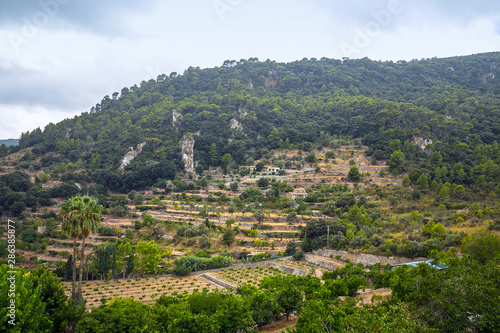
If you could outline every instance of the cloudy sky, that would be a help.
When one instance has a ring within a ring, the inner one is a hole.
[[[340,58],[344,57],[357,58],[368,57],[375,60],[405,60],[463,55],[500,50],[500,1],[430,0],[145,0],[0,0],[0,139],[17,138],[23,132],[71,117],[88,110],[105,96],[163,73],[182,72],[189,66],[209,67],[220,66],[225,59],[237,60],[255,57],[285,62],[314,57]]]

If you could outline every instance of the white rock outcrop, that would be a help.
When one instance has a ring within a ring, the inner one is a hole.
[[[176,123],[182,116],[182,115],[179,111],[178,112],[175,108],[172,113],[172,123],[175,124],[176,124]]]
[[[243,126],[242,125],[236,118],[232,118],[230,121],[230,126],[232,130],[241,131],[243,130]]]
[[[135,149],[133,148],[135,147],[129,147],[129,150],[125,155],[122,160],[118,169],[122,172],[126,166],[136,157],[141,153],[142,149],[146,143],[147,142],[142,142],[137,145]]]
[[[423,151],[425,151],[426,146],[433,143],[431,139],[425,139],[421,137],[414,137],[412,142],[413,142],[416,147]]]
[[[244,118],[248,113],[248,111],[246,107],[244,107],[240,106],[238,110],[239,113],[241,118]]]
[[[184,162],[185,171],[190,172],[194,172],[194,142],[195,144],[194,136],[190,133],[186,133],[183,137],[181,144],[181,149],[183,164]]]

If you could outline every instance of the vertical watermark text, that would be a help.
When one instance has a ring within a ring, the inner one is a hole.
[[[8,302],[7,309],[8,324],[13,326],[16,325],[16,297],[15,299],[16,291],[16,274],[15,267],[16,263],[15,259],[16,247],[15,222],[9,219],[7,224],[8,234],[8,246],[7,244],[8,259],[7,263],[10,270],[7,271],[8,291],[7,295],[9,300]]]

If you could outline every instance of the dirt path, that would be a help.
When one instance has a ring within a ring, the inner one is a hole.
[[[271,324],[267,325],[264,326],[259,329],[258,328],[258,332],[263,333],[276,333],[283,332],[285,331],[287,327],[294,328],[296,324],[297,317],[295,316],[291,316],[289,320],[286,320],[286,317],[284,317],[280,320]]]
[[[359,293],[363,300],[363,303],[368,304],[376,304],[381,302],[381,300],[377,300],[372,302],[372,297],[374,296],[378,296],[382,297],[382,300],[386,300],[392,297],[392,290],[389,288],[380,288],[382,289],[372,290],[368,289],[364,292],[359,292]]]
[[[314,276],[321,279],[323,275],[323,271],[322,271],[319,269],[315,269],[314,274]]]

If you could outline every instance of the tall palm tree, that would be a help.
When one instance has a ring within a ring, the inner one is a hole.
[[[101,219],[101,213],[103,206],[98,204],[97,199],[86,196],[82,197],[74,196],[61,204],[61,215],[63,219],[62,229],[73,238],[73,275],[72,294],[73,304],[81,303],[81,294],[83,273],[84,269],[85,253],[85,241],[91,232],[96,232]],[[79,236],[82,236],[81,249],[81,255],[78,293],[75,292],[76,276],[76,241]]]
[[[77,299],[81,302],[82,279],[83,275],[83,270],[85,257],[84,253],[85,249],[85,242],[91,232],[96,233],[102,217],[101,213],[103,209],[103,206],[98,204],[97,199],[85,195],[83,198],[79,198],[80,200],[80,210],[78,216],[79,229],[81,232],[82,239],[81,248],[81,256],[80,269],[78,290],[78,294]]]
[[[75,291],[76,277],[76,264],[77,256],[76,241],[80,234],[80,226],[77,219],[77,215],[79,211],[80,202],[79,197],[74,197],[67,200],[62,203],[61,208],[60,214],[62,218],[62,230],[73,239],[73,249],[72,272],[72,295],[73,305],[76,305],[76,295]]]

